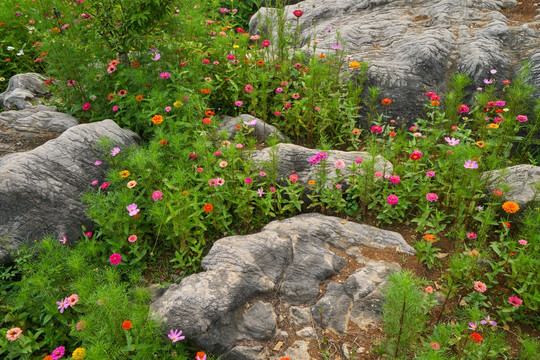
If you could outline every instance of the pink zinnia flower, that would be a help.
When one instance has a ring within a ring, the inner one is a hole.
[[[388,204],[392,205],[396,205],[398,203],[399,197],[393,194],[392,194],[388,196],[387,199]]]
[[[440,346],[437,342],[432,342],[431,341],[430,346],[433,350],[437,350],[441,347]]]
[[[431,294],[432,292],[433,294],[434,290],[432,286],[427,286],[425,289],[426,292]]]
[[[248,84],[246,84],[244,89],[246,93],[249,93],[253,91],[254,89],[252,85]]]
[[[243,148],[243,145],[239,143],[240,144],[236,144],[236,148],[239,149]]]
[[[109,187],[110,183],[109,182],[105,182],[101,185],[101,189],[107,189]]]
[[[466,234],[467,237],[472,240],[476,238],[477,236],[477,234],[473,232],[470,232]]]
[[[429,193],[426,195],[426,199],[431,202],[437,201],[438,199],[438,197],[436,193]]]
[[[91,182],[91,186],[92,185],[94,186],[98,184],[98,180],[94,180]]]
[[[433,171],[428,171],[426,174],[426,176],[430,177],[434,177],[435,176],[435,172]]]
[[[338,169],[344,169],[345,167],[345,163],[341,160],[337,160],[334,165],[335,168]]]
[[[523,245],[527,245],[529,243],[525,240],[523,239],[519,239],[521,240],[518,240],[519,244]]]
[[[10,341],[14,341],[18,339],[21,335],[22,333],[22,329],[21,329],[17,327],[10,329],[7,331],[6,338]]]
[[[276,188],[275,187],[271,187],[268,189],[272,192],[275,192],[276,190]]]
[[[396,184],[400,183],[400,176],[396,175],[392,175],[391,177],[390,175],[390,179],[389,177],[391,183]]]
[[[79,331],[84,330],[85,324],[86,326],[86,321],[83,320],[83,321],[78,322],[76,325],[76,329]]]
[[[275,92],[278,93],[284,92],[282,91],[284,90],[280,87],[276,88]]]
[[[382,132],[382,127],[378,125],[375,125],[371,127],[371,132],[375,134],[378,134]]]
[[[225,161],[221,161],[219,164],[220,168],[221,166],[222,168],[227,166],[229,164]]]
[[[161,78],[164,79],[169,79],[170,77],[170,73],[166,72],[162,72],[160,75]]]
[[[157,190],[155,191],[154,191],[152,195],[152,199],[155,201],[162,200],[163,198],[163,193],[161,191]]]
[[[477,291],[482,293],[486,291],[487,289],[487,288],[486,284],[480,281],[475,281],[474,284],[474,289]]]
[[[526,122],[528,120],[527,116],[523,115],[517,115],[516,120],[520,122]]]
[[[83,111],[84,109],[85,111],[90,109],[91,108],[91,104],[87,102],[88,103],[85,103],[82,107]]]
[[[134,216],[139,213],[140,209],[137,208],[137,204],[135,203],[129,205],[125,208],[129,211],[129,216]]]
[[[94,165],[98,166],[102,164],[102,162],[98,160],[96,161],[95,161]]]
[[[298,175],[294,174],[290,175],[289,179],[292,183],[296,183],[299,179]]]
[[[170,112],[172,109],[172,107],[168,106],[164,108],[166,109],[165,110],[166,112]]]
[[[267,47],[271,44],[269,40],[265,40],[261,43],[262,47]]]
[[[79,298],[77,294],[73,294],[66,298],[66,299],[68,306],[74,306],[79,300]]]
[[[116,105],[115,104],[112,108],[112,111],[115,112],[119,110],[119,107]]]
[[[236,101],[235,104],[238,108],[239,107],[243,105],[243,102],[241,101]]]
[[[522,300],[520,298],[516,297],[509,297],[508,300],[509,303],[514,306],[518,307],[522,304]]]
[[[463,104],[459,106],[458,113],[468,113],[469,111],[469,109],[467,105]]]
[[[137,236],[135,235],[130,235],[128,239],[129,242],[133,243],[137,241]]]
[[[121,259],[121,255],[117,253],[113,253],[110,257],[109,260],[112,265],[116,265],[120,263],[122,258]]]
[[[251,184],[252,182],[252,178],[249,178],[249,177],[245,179],[245,183],[247,184]]]
[[[355,163],[357,164],[361,164],[363,162],[363,158],[360,157],[360,158],[355,159]]]
[[[383,175],[383,173],[379,171],[378,171],[374,173],[375,177],[377,177],[381,178]]]

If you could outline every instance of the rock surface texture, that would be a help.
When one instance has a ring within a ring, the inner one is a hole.
[[[277,172],[284,177],[288,178],[293,172],[298,175],[300,181],[303,185],[307,185],[309,180],[316,180],[316,174],[319,170],[321,163],[315,166],[310,163],[309,159],[321,151],[319,150],[306,148],[298,145],[283,143],[260,150],[253,151],[252,158],[256,163],[271,163],[273,155],[277,158]],[[351,172],[347,168],[351,167],[358,158],[362,158],[362,163],[370,162],[372,158],[370,154],[366,152],[351,151],[349,152],[335,150],[325,151],[328,157],[326,160],[327,166],[327,178],[336,178],[336,170],[334,165],[336,161],[341,160],[345,163],[346,168],[341,171],[341,175],[347,175]],[[382,172],[384,174],[392,174],[393,166],[389,161],[378,155],[375,159],[374,170]]]
[[[285,8],[285,17],[295,30],[297,21],[300,28],[298,43],[302,50],[309,53],[313,52],[308,46],[308,40],[318,40],[316,53],[334,53],[332,47],[336,42],[336,32],[341,33],[339,43],[349,61],[365,61],[370,64],[366,85],[376,85],[382,89],[381,96],[391,98],[393,102],[389,109],[391,116],[400,116],[411,123],[422,113],[422,107],[425,102],[425,87],[428,91],[445,90],[450,75],[456,72],[466,72],[476,81],[472,89],[484,85],[482,80],[492,78],[497,82],[509,77],[519,69],[523,60],[530,60],[532,67],[532,82],[540,86],[540,21],[535,22],[534,14],[521,21],[511,21],[504,14],[520,2],[503,0],[367,0],[307,0]],[[275,30],[277,16],[273,8],[262,8],[252,18],[250,25],[250,34],[266,34]],[[305,13],[298,19],[292,14],[295,9],[302,9]],[[494,76],[489,73],[491,69],[499,70]],[[265,22],[264,17],[269,17],[271,21]]]
[[[52,139],[57,137],[66,130],[71,127],[78,125],[78,121],[73,117],[67,114],[61,113],[56,111],[56,107],[50,107],[40,105],[27,107],[23,110],[13,110],[0,113],[0,156],[6,153],[25,151],[30,150]]]
[[[264,122],[264,121],[247,114],[242,114],[235,118],[227,116],[223,116],[220,124],[217,130],[219,132],[226,131],[229,138],[233,138],[238,130],[236,127],[239,124],[253,128],[253,130],[250,134],[259,140],[264,141],[268,138],[274,136],[285,141],[285,137],[278,129],[271,125]]]
[[[81,223],[90,229],[91,225],[87,219],[79,196],[87,190],[94,179],[104,179],[104,173],[101,167],[95,166],[94,162],[104,155],[95,146],[102,136],[111,139],[114,145],[122,148],[133,145],[139,140],[138,134],[122,129],[110,119],[104,121],[75,126],[68,129],[58,137],[30,151],[5,155],[0,160],[0,239],[4,240],[0,246],[0,263],[9,261],[11,252],[21,247],[24,242],[38,240],[47,235],[61,237],[66,236],[69,242],[81,237]]]
[[[202,262],[203,272],[186,277],[178,284],[171,285],[151,304],[151,314],[164,320],[170,328],[182,329],[187,337],[209,351],[224,354],[226,359],[279,359],[294,353],[294,359],[310,359],[307,351],[309,342],[319,335],[323,328],[338,333],[346,332],[349,321],[362,330],[377,319],[382,298],[380,292],[388,274],[400,268],[398,264],[370,260],[361,254],[367,247],[413,255],[414,249],[408,245],[400,234],[314,213],[300,215],[286,220],[270,222],[260,233],[243,236],[232,236],[217,240]],[[324,316],[321,328],[320,308]],[[287,338],[295,340],[284,346]]]
[[[501,190],[506,201],[511,201],[515,202],[522,208],[534,200],[540,201],[540,167],[532,165],[521,164],[501,170],[495,170],[484,173],[483,177],[488,177],[490,180],[487,188],[489,196],[495,190]]]
[[[16,75],[10,78],[8,87],[4,93],[0,94],[0,107],[7,109],[23,109],[35,102],[39,102],[39,99],[48,95],[49,93],[45,88],[45,79],[42,75],[35,73],[25,73]]]

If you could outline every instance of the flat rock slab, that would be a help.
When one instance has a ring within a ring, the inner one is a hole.
[[[0,245],[0,264],[11,260],[10,253],[21,247],[24,242],[38,240],[47,235],[61,237],[65,235],[70,242],[81,237],[81,225],[91,228],[91,222],[87,219],[80,197],[83,192],[87,190],[94,179],[104,179],[103,168],[94,165],[94,162],[103,155],[95,146],[102,137],[108,137],[116,147],[125,147],[135,145],[140,139],[134,132],[122,129],[112,120],[104,120],[96,123],[78,125],[68,129],[58,137],[28,152],[8,154],[0,158],[0,233],[0,238],[7,241]]]
[[[319,170],[321,165],[314,166],[308,161],[311,157],[317,155],[321,150],[306,148],[298,145],[281,143],[275,146],[253,151],[251,159],[258,163],[272,163],[272,156],[277,156],[277,172],[282,176],[287,178],[293,173],[298,175],[300,184],[307,185],[309,180],[317,180],[316,175]],[[335,150],[325,151],[328,157],[326,160],[328,178],[336,178],[336,170],[334,166],[336,161],[340,160],[344,161],[346,168],[341,171],[341,175],[349,175],[350,172],[348,168],[352,166],[358,158],[362,158],[363,163],[372,161],[372,157],[368,152],[352,151],[348,152]],[[375,158],[374,170],[382,172],[384,174],[392,174],[393,170],[392,163],[378,154]],[[361,169],[358,173],[362,173]]]
[[[69,128],[78,125],[77,119],[67,114],[57,112],[56,107],[39,106],[30,106],[22,110],[15,110],[0,112],[0,156],[6,153],[18,152],[31,150],[41,145],[47,141],[55,138]]]
[[[203,272],[186,277],[178,284],[171,285],[151,303],[151,314],[165,321],[169,328],[181,329],[188,338],[207,350],[224,355],[226,359],[268,359],[270,354],[283,356],[298,352],[297,347],[283,348],[273,351],[273,346],[287,333],[280,329],[279,316],[289,316],[289,310],[280,314],[279,306],[285,305],[298,320],[298,326],[293,331],[299,331],[309,324],[315,325],[313,313],[322,307],[324,311],[323,328],[342,331],[344,321],[350,320],[361,326],[378,319],[382,297],[379,290],[386,282],[386,277],[392,270],[399,270],[398,264],[370,261],[359,254],[360,247],[391,248],[406,254],[414,254],[414,249],[406,243],[400,234],[382,230],[373,227],[319,214],[312,213],[297,216],[286,220],[270,222],[259,234],[226,237],[216,241],[202,263]],[[361,267],[342,283],[330,282],[327,294],[320,294],[320,284],[329,278],[342,272],[348,260],[341,251],[354,258]],[[302,350],[302,357],[293,356],[299,359],[310,359],[307,350]],[[297,344],[299,349],[304,349],[304,344]]]
[[[0,95],[0,107],[7,109],[16,109],[20,110],[32,105],[40,101],[39,99],[48,96],[49,92],[45,87],[45,77],[36,73],[25,73],[16,75],[10,78],[7,90]]]
[[[540,201],[540,167],[532,165],[522,164],[500,170],[495,170],[483,173],[483,177],[490,178],[487,188],[489,196],[495,190],[499,190],[503,191],[504,200],[516,202],[522,208],[526,207],[531,201]]]
[[[423,106],[426,102],[424,91],[446,90],[449,77],[456,72],[465,72],[475,80],[474,90],[477,86],[484,86],[483,79],[492,77],[498,85],[506,78],[510,78],[521,66],[523,60],[529,60],[533,67],[531,82],[540,86],[540,31],[537,23],[523,24],[511,21],[502,14],[500,10],[517,5],[517,1],[485,0],[464,1],[460,0],[418,0],[414,1],[382,0],[307,0],[291,6],[286,6],[284,15],[294,34],[297,22],[300,30],[297,42],[299,48],[308,53],[313,53],[313,41],[318,40],[316,53],[336,53],[332,48],[336,43],[338,31],[340,35],[339,43],[348,61],[365,61],[369,63],[367,86],[379,86],[382,90],[381,95],[392,99],[393,103],[389,107],[389,115],[403,118],[410,123],[423,114]],[[276,32],[277,14],[274,8],[261,8],[252,18],[250,24],[250,34],[261,33],[265,39],[268,33]],[[292,13],[298,8],[305,12],[298,20]],[[490,69],[498,70],[497,74],[491,76]],[[355,72],[345,67],[344,71]]]

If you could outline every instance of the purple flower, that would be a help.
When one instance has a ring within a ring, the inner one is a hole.
[[[135,203],[129,205],[125,208],[129,211],[129,216],[133,216],[139,213],[140,209],[137,208],[137,204]]]
[[[491,320],[489,315],[483,320],[479,322],[484,325],[487,324],[489,324],[495,326],[498,324],[496,322]]]
[[[471,330],[476,330],[478,326],[478,322],[474,321],[476,322],[470,322],[469,325],[468,329]]]
[[[445,141],[451,146],[455,146],[455,145],[459,144],[460,140],[458,139],[452,138],[450,139],[449,137],[445,137]]]
[[[465,168],[473,169],[477,169],[478,167],[477,163],[475,162],[477,161],[467,160],[464,165]]]
[[[102,164],[102,162],[98,160],[96,161],[95,161],[94,165],[98,166]]]
[[[264,195],[264,190],[263,188],[259,188],[257,191],[257,192],[260,198],[261,197]]]
[[[341,49],[340,48],[340,45],[336,43],[336,45],[335,43],[332,47],[332,49],[337,50]]]
[[[169,334],[168,336],[172,341],[173,343],[185,339],[185,336],[181,336],[182,332],[182,330],[173,330],[171,329]]]
[[[63,236],[61,240],[60,238],[59,241],[63,243],[64,244],[65,244],[67,240],[66,236]]]
[[[115,156],[120,152],[120,148],[118,147],[116,147],[111,151],[110,155],[114,157]]]
[[[67,301],[67,298],[65,298],[60,301],[55,303],[60,306],[56,309],[59,309],[61,314],[62,313],[63,313],[66,308],[70,306],[69,305]]]

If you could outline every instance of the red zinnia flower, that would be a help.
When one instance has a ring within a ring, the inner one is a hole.
[[[481,335],[478,333],[473,333],[470,335],[470,339],[471,338],[477,343],[481,343],[483,339]]]
[[[210,212],[213,210],[213,205],[211,204],[205,204],[203,208],[205,212],[209,213]]]
[[[419,160],[422,156],[422,152],[418,151],[414,151],[411,155],[410,158],[413,160]]]
[[[302,16],[304,12],[301,10],[298,9],[294,11],[293,10],[293,14],[298,18]]]
[[[132,324],[132,322],[127,320],[122,323],[122,329],[126,329],[127,330],[131,328]]]
[[[384,105],[390,105],[392,101],[390,100],[392,99],[385,98],[380,102]]]

